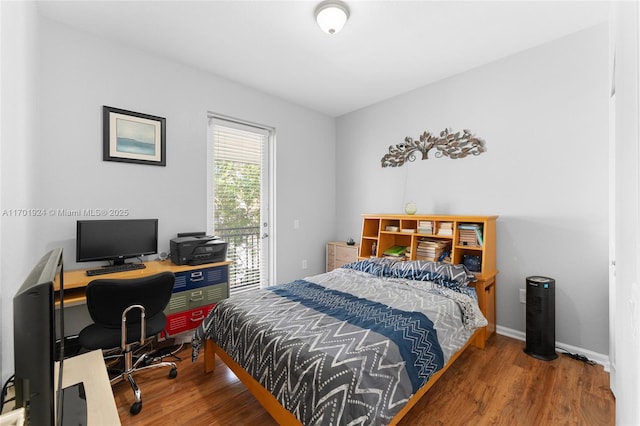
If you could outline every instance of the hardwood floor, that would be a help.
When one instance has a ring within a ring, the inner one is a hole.
[[[555,361],[541,361],[528,356],[522,350],[525,343],[503,336],[493,336],[484,350],[470,347],[449,370],[407,415],[400,424],[404,426],[425,425],[600,425],[615,425],[615,400],[609,389],[609,376],[600,365],[589,365],[561,355]],[[185,348],[178,354],[182,359],[178,367],[179,375],[174,381],[167,378],[168,371],[154,370],[138,375],[137,380],[143,394],[143,408],[140,414],[133,416],[128,413],[133,397],[129,384],[122,382],[114,386],[114,393],[122,425],[275,425],[276,423],[221,361],[216,359],[215,373],[204,375],[202,355],[194,364],[190,358],[190,348]]]

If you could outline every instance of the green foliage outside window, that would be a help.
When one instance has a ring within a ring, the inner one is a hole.
[[[242,228],[260,226],[260,165],[221,160],[216,162],[214,210],[215,228]]]

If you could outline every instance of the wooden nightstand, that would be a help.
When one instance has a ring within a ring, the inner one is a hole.
[[[359,244],[347,245],[346,242],[328,242],[326,250],[326,271],[328,272],[334,269],[339,268],[343,265],[346,264],[357,261],[359,253]]]

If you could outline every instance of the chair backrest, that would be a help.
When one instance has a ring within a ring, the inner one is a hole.
[[[172,294],[175,278],[174,274],[170,272],[163,272],[158,274],[132,279],[112,279],[104,278],[91,281],[86,288],[87,308],[94,323],[111,328],[120,328],[122,313],[127,307],[137,304],[144,306],[147,320],[162,312],[168,304]],[[127,315],[127,324],[135,324],[140,322],[140,313],[135,309]]]

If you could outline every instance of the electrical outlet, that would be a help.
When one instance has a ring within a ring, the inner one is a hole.
[[[304,259],[302,261],[302,269],[307,269],[308,266],[307,261],[308,260]]]
[[[526,289],[519,289],[519,297],[520,303],[526,303]]]

